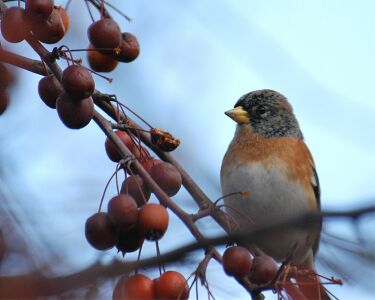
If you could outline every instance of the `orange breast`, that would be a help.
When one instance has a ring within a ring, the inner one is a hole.
[[[276,167],[276,161],[284,161],[287,167],[286,171],[287,175],[291,181],[298,181],[308,192],[308,197],[309,205],[314,209],[318,209],[318,202],[316,198],[312,187],[312,183],[314,163],[310,152],[303,141],[292,137],[288,137],[266,138],[254,133],[247,126],[242,126],[238,128],[235,136],[228,149],[223,161],[222,176],[225,176],[225,165],[230,164],[250,164],[255,161],[262,164],[267,168]]]

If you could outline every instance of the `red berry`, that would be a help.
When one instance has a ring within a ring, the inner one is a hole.
[[[149,171],[151,176],[154,180],[164,191],[168,196],[174,196],[178,192],[181,187],[182,183],[182,178],[180,173],[173,165],[169,163],[163,162],[164,163],[154,165]]]
[[[47,19],[50,15],[52,12],[54,4],[54,0],[25,0],[25,9],[28,14],[32,17],[42,18]]]
[[[140,51],[140,47],[136,37],[130,33],[127,32],[123,32],[125,33],[122,33],[122,37],[120,47],[120,52],[116,53],[112,53],[111,56],[118,61],[125,62],[130,62],[134,60],[138,57]]]
[[[32,30],[35,37],[40,41],[44,43],[51,44],[55,44],[63,38],[65,34],[65,28],[62,20],[60,16],[57,12],[53,10],[49,17],[46,19],[34,19],[32,23]]]
[[[142,246],[144,241],[144,237],[140,231],[139,230],[137,226],[134,227],[129,229],[123,230],[119,230],[117,234],[117,237],[116,248],[124,254],[128,252],[133,252],[137,250]]]
[[[135,200],[137,203],[138,207],[140,207],[147,203],[147,202],[150,197],[151,193],[149,189],[144,183],[143,179],[138,175],[133,175],[127,177],[122,184],[121,191],[122,194],[128,194],[132,196]]]
[[[90,25],[88,29],[88,36],[91,43],[99,51],[103,53],[112,53],[116,48],[120,46],[121,40],[121,33],[120,29],[118,25],[115,21],[111,19],[106,18],[95,22]]]
[[[278,269],[278,267],[276,263],[272,257],[265,255],[259,255],[261,256],[256,256],[253,260],[253,265],[251,270],[250,277],[249,276],[250,281],[256,284],[265,284],[272,280],[276,276]]]
[[[87,59],[89,63],[91,69],[97,72],[110,72],[114,70],[118,64],[118,61],[117,61],[111,57],[101,53],[98,51],[90,50],[92,51],[87,51]],[[95,49],[91,44],[88,49]]]
[[[112,297],[113,300],[154,300],[154,285],[153,281],[146,276],[142,274],[137,274],[129,277],[126,275],[122,276],[117,283],[114,289]]]
[[[108,214],[111,220],[118,228],[122,228],[127,229],[134,226],[137,223],[138,213],[137,205],[133,197],[129,195],[119,194],[111,199],[108,204]]]
[[[60,83],[53,74],[51,74],[44,77],[39,81],[38,88],[38,92],[40,97],[46,105],[50,107],[51,108],[56,108],[56,101],[59,95],[64,91],[63,88]]]
[[[112,161],[116,162],[120,161],[122,157],[118,151],[114,143],[107,137],[105,143],[105,149],[108,156]],[[135,147],[135,145],[133,141],[130,136],[125,132],[120,130],[116,130],[115,133],[121,140],[127,148],[131,151],[133,151]]]
[[[15,43],[21,42],[30,32],[30,23],[28,17],[23,8],[19,7],[11,7],[6,9],[2,17],[1,24],[1,32],[3,36],[8,42]]]
[[[85,68],[81,66],[77,65],[71,65],[64,70],[62,74],[62,84],[66,92],[74,99],[81,99],[86,98],[91,96],[95,88],[95,83],[92,77],[90,72]]]
[[[4,113],[4,112],[7,108],[9,103],[9,97],[6,91],[4,90],[0,90],[0,115]]]
[[[145,205],[140,209],[138,219],[138,225],[139,229],[144,235],[147,240],[159,240],[163,236],[166,231],[168,227],[169,219],[168,213],[165,207],[158,204],[154,204],[150,203]]]
[[[141,164],[145,162],[146,161],[151,159],[151,156],[149,152],[146,148],[142,146],[136,145],[137,151],[139,153],[136,153],[135,149],[133,149],[133,153],[137,159],[138,159]]]
[[[156,299],[165,300],[184,300],[188,299],[189,295],[189,288],[185,279],[179,272],[173,271],[167,271],[154,281],[155,289],[155,293]]]
[[[226,249],[223,255],[223,266],[224,270],[228,275],[233,276],[240,278],[245,276],[249,274],[252,266],[252,258],[250,252],[246,248],[238,246],[234,246]]]
[[[99,212],[94,214],[88,218],[85,224],[85,234],[86,238],[90,245],[99,250],[106,250],[111,248],[115,246],[116,240],[116,235],[115,228],[111,222],[107,214],[103,212]]]
[[[164,163],[162,162],[164,161],[157,159],[149,159],[145,161],[142,164],[143,168],[147,171],[150,172],[151,168],[156,165]]]
[[[64,25],[65,31],[65,33],[68,32],[70,25],[70,20],[68,15],[65,9],[61,6],[54,6],[54,11],[56,11],[60,16]]]
[[[66,127],[73,129],[79,129],[85,127],[91,120],[93,116],[94,110],[94,106],[93,101],[91,97],[83,99],[78,100],[73,100],[70,96],[63,92],[58,98],[56,102],[56,109],[60,119]]]
[[[1,63],[0,64],[0,90],[4,90],[14,83],[15,79],[13,74]]]

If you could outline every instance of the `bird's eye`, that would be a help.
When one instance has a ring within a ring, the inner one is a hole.
[[[256,110],[256,113],[261,116],[263,115],[267,112],[267,108],[264,106],[258,106]]]

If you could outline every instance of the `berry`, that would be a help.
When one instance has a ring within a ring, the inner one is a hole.
[[[140,51],[140,47],[136,37],[130,33],[126,32],[124,32],[123,34],[122,32],[122,37],[120,46],[120,50],[117,54],[112,52],[111,56],[115,59],[122,62],[130,62],[134,60],[138,57]]]
[[[90,244],[92,246],[96,249],[101,250],[107,250],[115,246],[116,240],[116,235],[115,228],[111,222],[107,214],[108,213],[100,212],[94,214],[87,219],[85,225],[85,235],[87,240]]]
[[[252,266],[252,258],[250,252],[246,248],[238,246],[234,246],[226,249],[223,255],[223,267],[226,274],[240,278],[245,276],[249,274]]]
[[[180,172],[170,163],[162,162],[164,163],[154,165],[149,172],[151,176],[155,181],[164,191],[168,196],[174,196],[179,190],[182,184],[182,180]]]
[[[85,127],[91,120],[93,116],[94,110],[94,106],[93,101],[91,97],[79,100],[80,101],[73,100],[67,93],[63,93],[57,98],[56,105],[56,109],[59,117],[63,124],[69,128],[74,129],[79,129]]]
[[[151,168],[156,165],[159,164],[163,163],[163,161],[158,159],[149,159],[145,161],[142,164],[143,168],[147,171],[150,172]]]
[[[137,274],[129,277],[126,275],[122,276],[117,283],[114,289],[112,297],[113,300],[154,300],[154,285],[153,281],[146,276],[142,274]]]
[[[276,263],[272,257],[265,255],[259,255],[261,256],[257,256],[253,259],[253,263],[249,278],[251,282],[255,283],[256,284],[265,284],[272,280],[276,276],[278,269],[278,267]]]
[[[135,143],[135,147],[132,150],[132,152],[136,158],[141,164],[146,161],[150,159],[151,157],[151,156],[148,150],[144,147],[140,145],[136,144]]]
[[[23,8],[19,7],[11,7],[6,9],[2,17],[1,24],[1,32],[3,36],[8,42],[15,43],[21,42],[30,32],[30,23],[28,17]]]
[[[165,300],[170,300],[175,299],[184,300],[188,299],[189,295],[189,288],[185,279],[179,272],[173,271],[167,271],[154,281],[155,289],[155,293],[156,299]]]
[[[119,228],[127,229],[134,226],[136,224],[138,216],[138,212],[137,205],[133,197],[129,195],[119,194],[111,199],[108,204],[108,214],[112,222]]]
[[[50,107],[51,108],[56,108],[56,101],[59,95],[64,91],[63,88],[60,83],[53,74],[51,74],[44,77],[39,81],[38,88],[38,92],[40,97],[46,105]]]
[[[152,128],[150,132],[151,136],[151,140],[153,144],[161,150],[163,151],[170,152],[174,150],[179,146],[180,142],[179,140],[175,138],[168,132],[156,128]]]
[[[54,11],[56,11],[60,16],[64,25],[65,31],[65,33],[68,32],[70,25],[70,20],[68,15],[65,9],[61,6],[54,6]]]
[[[139,230],[137,226],[133,227],[133,228],[125,230],[119,230],[117,234],[117,239],[116,246],[117,250],[122,252],[124,254],[123,255],[128,252],[133,252],[137,250],[142,246],[144,241],[144,237],[140,231]]]
[[[105,143],[105,149],[108,156],[112,161],[116,162],[120,161],[122,157],[118,151],[114,143],[107,137]],[[115,132],[115,133],[121,140],[127,148],[131,151],[133,151],[135,147],[135,145],[133,141],[130,136],[126,132],[119,130],[113,132]]]
[[[95,83],[92,77],[90,72],[85,68],[81,66],[77,65],[71,65],[64,70],[62,74],[62,84],[66,92],[74,99],[81,99],[86,98],[91,96],[95,88]]]
[[[63,38],[65,34],[65,28],[62,20],[60,16],[57,12],[53,10],[49,17],[46,19],[34,19],[32,23],[32,30],[35,37],[40,41],[44,43],[51,44],[55,44]]]
[[[90,50],[92,51],[87,51],[87,58],[91,69],[97,72],[110,72],[114,70],[118,64],[118,61],[109,56],[103,54],[98,51]],[[88,49],[95,49],[91,44]]]
[[[15,79],[12,73],[1,63],[0,64],[0,90],[3,90],[7,88],[12,84],[14,83]]]
[[[120,46],[121,40],[121,33],[120,29],[118,25],[115,21],[111,19],[106,18],[95,22],[90,25],[88,29],[88,36],[91,44],[101,52],[104,53],[113,53],[115,49]]]
[[[4,90],[0,90],[0,115],[4,113],[4,112],[7,108],[9,103],[9,97],[6,91]]]
[[[137,203],[138,207],[140,207],[144,205],[149,200],[151,193],[149,189],[144,183],[143,179],[138,175],[133,175],[127,177],[122,184],[121,191],[122,194],[128,194],[130,195],[134,198]]]
[[[54,0],[25,0],[25,9],[28,14],[32,17],[34,17],[42,19],[46,19],[51,15],[53,8],[54,4]]]
[[[163,236],[166,231],[168,227],[169,219],[168,213],[165,207],[158,204],[154,204],[150,203],[152,204],[147,204],[142,207],[139,212],[138,221],[138,228],[144,235],[147,240],[159,240]]]

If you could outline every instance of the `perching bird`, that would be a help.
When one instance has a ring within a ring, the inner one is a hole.
[[[224,198],[227,211],[238,224],[238,229],[245,231],[298,217],[310,212],[320,212],[320,187],[313,159],[306,145],[303,140],[303,136],[291,106],[284,95],[272,90],[258,90],[246,94],[239,99],[232,110],[225,113],[237,123],[235,135],[224,157],[221,169],[221,186],[223,195],[239,192],[245,192],[245,196],[238,193]],[[250,241],[244,243],[250,247],[256,247],[268,255],[279,261],[284,261],[289,257],[290,263],[302,269],[314,270],[314,258],[319,246],[321,226],[321,221],[312,224],[302,224],[284,228],[277,228]],[[330,299],[322,285],[310,283],[300,286],[307,299]],[[316,278],[310,278],[312,283],[317,282]],[[302,281],[309,278],[296,278]]]

